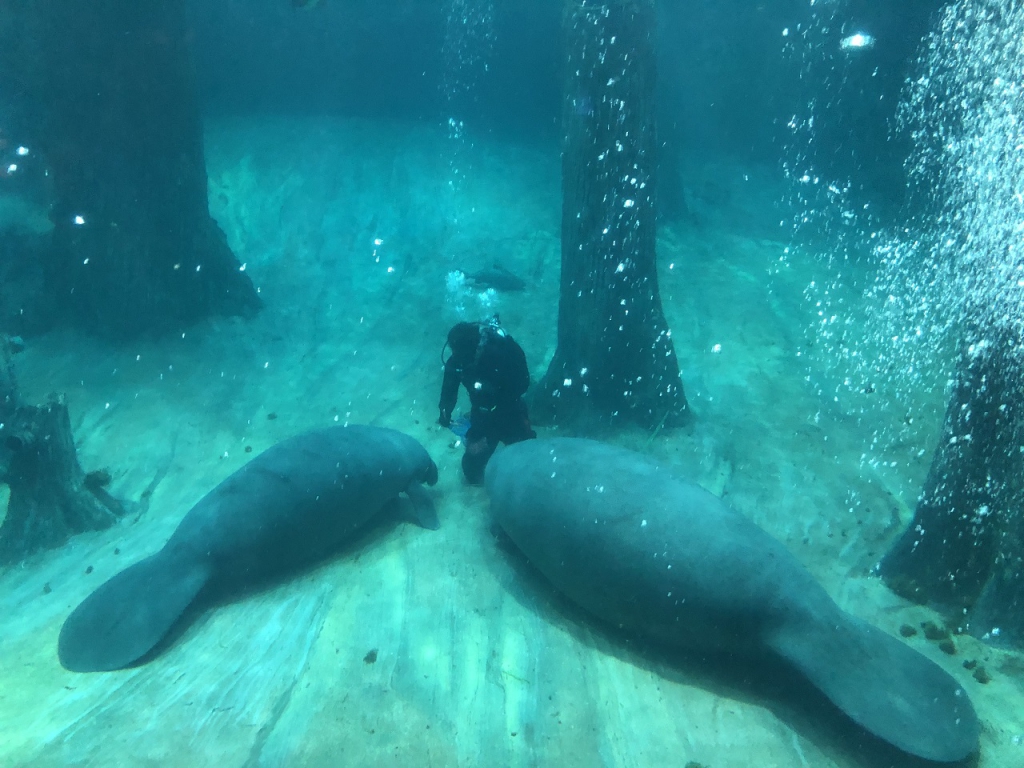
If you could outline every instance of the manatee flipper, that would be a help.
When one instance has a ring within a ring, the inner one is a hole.
[[[108,671],[128,667],[150,652],[164,637],[206,584],[210,575],[208,568],[202,564],[179,562],[163,550],[119,572],[85,599],[68,617],[61,630],[58,642],[58,656],[63,667],[74,672]]]
[[[799,670],[841,710],[866,730],[910,754],[938,762],[956,762],[968,757],[978,748],[980,726],[967,694],[950,675],[924,656],[885,632],[844,612],[823,619],[789,622],[777,628],[765,638],[766,643]]]
[[[439,530],[440,524],[433,501],[421,485],[413,483],[405,491],[411,502],[411,519],[419,526],[429,530]]]

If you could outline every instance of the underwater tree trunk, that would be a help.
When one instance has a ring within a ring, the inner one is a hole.
[[[561,274],[556,353],[534,397],[533,414],[537,420],[564,423],[633,421],[650,428],[681,423],[688,413],[677,361],[659,298],[655,253],[656,219],[655,173],[658,155],[655,128],[655,9],[653,0],[607,0],[597,3],[569,0],[564,18],[568,49],[563,114],[562,221]]]
[[[76,533],[107,528],[126,512],[125,507],[98,484],[89,483],[78,462],[67,407],[62,397],[53,396],[44,406],[25,406],[19,397],[10,356],[12,346],[6,337],[0,336],[0,482],[10,487],[8,506],[0,528],[0,565],[18,562],[39,550],[58,547]]]
[[[60,307],[59,320],[113,338],[176,331],[211,314],[250,315],[262,304],[247,274],[241,271],[223,233],[208,212],[207,181],[198,102],[188,47],[185,0],[52,0],[21,6],[44,36],[39,45],[39,60],[25,70],[39,81],[20,91],[37,102],[28,111],[37,117],[39,147],[49,162],[54,181],[53,250],[46,269],[49,292]]]
[[[1020,387],[1024,370],[1024,346],[1018,330],[1005,327],[970,333],[962,354],[956,382],[946,413],[942,434],[910,526],[882,559],[879,571],[890,589],[912,601],[931,605],[946,613],[953,624],[979,636],[1024,648],[1024,446],[1024,393]]]
[[[5,425],[11,423],[13,416],[20,405],[20,399],[18,394],[12,359],[12,355],[17,349],[15,341],[4,334],[0,334],[0,425]],[[4,427],[0,426],[0,435]]]

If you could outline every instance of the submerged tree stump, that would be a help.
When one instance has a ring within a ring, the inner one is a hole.
[[[201,117],[188,37],[185,0],[54,0],[43,3],[9,0],[0,23],[0,46],[15,41],[17,56],[0,56],[0,79],[16,84],[11,94],[32,151],[46,158],[52,180],[52,246],[44,264],[47,295],[55,302],[54,320],[117,339],[179,331],[210,315],[252,315],[259,310],[262,301],[209,212]]]
[[[8,485],[10,493],[7,512],[0,528],[0,565],[17,562],[40,550],[58,547],[77,533],[109,527],[125,513],[125,507],[98,484],[89,484],[78,462],[67,407],[62,397],[52,396],[47,404],[40,406],[24,406],[17,392],[7,339],[0,335],[0,482]]]
[[[911,524],[880,562],[880,573],[889,587],[902,596],[945,612],[952,623],[979,637],[1024,648],[1024,346],[1018,329],[1000,327],[984,332],[973,330],[963,349],[955,386],[947,409],[942,434]]]
[[[656,171],[658,155],[655,127],[655,9],[653,0],[613,0],[587,4],[568,0],[564,20],[568,51],[563,109],[562,226],[560,294],[556,353],[534,396],[532,414],[538,422],[631,421],[651,428],[682,423],[689,414],[678,364],[661,305],[656,266]]]

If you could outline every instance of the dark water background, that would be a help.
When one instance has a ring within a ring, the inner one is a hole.
[[[798,79],[799,59],[785,44],[812,25],[812,6],[803,0],[660,2],[660,99],[662,136],[686,153],[725,154],[746,161],[779,163],[784,151],[785,121],[810,99],[829,106],[817,114],[818,166],[824,175],[860,178],[883,198],[898,198],[904,188],[900,177],[905,145],[889,141],[890,123],[915,54],[932,16],[942,5],[938,0],[908,0],[898,3],[857,0],[842,5],[843,30],[870,29],[879,42],[867,57],[833,55],[808,81]],[[211,114],[298,113],[438,121],[446,118],[442,96],[446,73],[445,45],[446,15],[455,4],[408,0],[390,3],[326,0],[309,11],[279,0],[192,2],[196,62],[206,110]],[[562,83],[561,4],[547,0],[494,2],[492,50],[464,111],[476,130],[522,141],[557,142]],[[838,40],[843,31],[834,27],[828,34]]]

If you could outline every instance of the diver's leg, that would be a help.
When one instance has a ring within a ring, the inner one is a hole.
[[[467,481],[472,484],[482,484],[486,463],[497,447],[498,441],[494,428],[497,423],[492,412],[473,409],[470,428],[466,435],[466,448],[462,461],[462,468]]]

